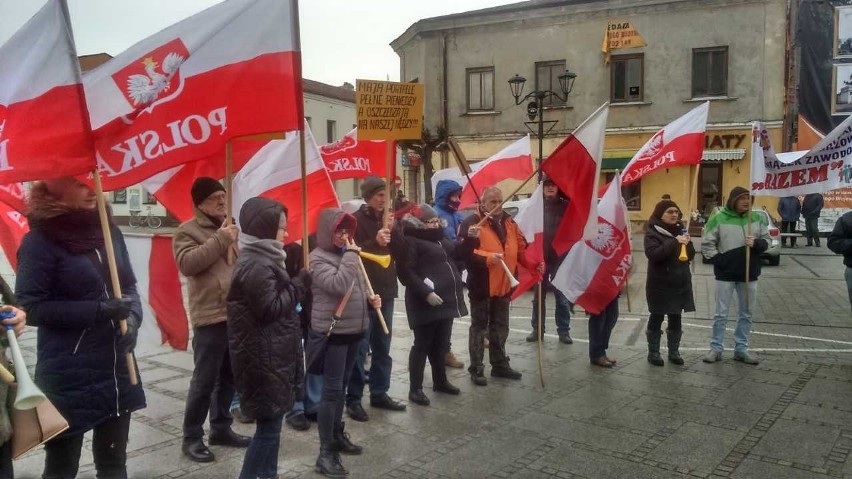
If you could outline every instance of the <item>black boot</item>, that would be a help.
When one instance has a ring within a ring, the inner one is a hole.
[[[321,447],[320,453],[315,464],[315,471],[326,476],[333,478],[343,478],[348,476],[348,472],[343,466],[340,460],[338,453],[333,451],[329,448]]]
[[[343,454],[352,455],[359,455],[363,453],[363,448],[351,442],[349,434],[344,431],[345,422],[340,422],[342,423],[333,430],[333,440],[330,445],[330,449],[335,452],[339,452]]]
[[[648,345],[648,354],[647,359],[650,364],[657,366],[663,366],[664,362],[660,354],[660,346],[662,331],[656,331],[646,330],[646,334]]]
[[[670,329],[666,331],[667,335],[668,349],[668,359],[674,364],[679,365],[683,365],[684,361],[679,352],[679,347],[682,336],[682,331],[675,331]]]

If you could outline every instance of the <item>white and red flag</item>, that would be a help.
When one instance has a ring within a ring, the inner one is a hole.
[[[296,0],[230,0],[218,4],[169,27],[138,43],[108,62],[84,75],[83,80],[105,191],[126,187],[177,165],[221,154],[228,140],[244,135],[297,130],[303,120],[303,109]]]
[[[92,171],[95,166],[95,158],[85,106],[79,68],[66,7],[62,0],[49,0],[28,22],[0,47],[0,184],[77,175]]]
[[[589,117],[570,135],[558,147],[542,164],[542,169],[548,176],[570,200],[564,216],[554,237],[553,246],[557,255],[563,255],[577,241],[593,238],[597,232],[597,196],[604,141],[609,105],[605,103]]]
[[[357,128],[352,130],[341,139],[333,143],[324,145],[319,147],[326,168],[332,181],[351,178],[365,178],[371,174],[382,178],[386,177],[386,164],[387,146],[388,140],[357,140]],[[391,176],[395,176],[395,172],[391,172]]]
[[[17,271],[17,252],[24,236],[29,230],[28,222],[23,214],[5,203],[0,203],[0,247],[2,247],[4,255],[12,271]]]
[[[291,242],[302,238],[302,196],[299,136],[298,131],[289,133],[284,140],[272,140],[262,147],[233,178],[233,217],[239,220],[239,211],[245,201],[258,196],[272,199],[281,202],[288,208],[287,231]],[[322,209],[340,206],[337,196],[309,128],[305,126],[306,171],[308,198],[307,210],[308,230],[309,234],[316,232],[319,213]]]
[[[667,125],[646,142],[625,167],[621,174],[622,185],[628,185],[638,180],[642,177],[659,169],[685,165],[695,165],[700,163],[704,150],[706,126],[709,109],[709,100]]]
[[[514,219],[527,242],[525,253],[526,261],[518,264],[518,278],[519,284],[512,293],[511,297],[512,301],[523,294],[538,282],[542,280],[543,276],[537,269],[529,269],[523,264],[536,265],[544,263],[544,207],[543,184],[541,182],[531,196],[520,208]]]
[[[174,349],[187,350],[189,335],[189,323],[182,293],[181,279],[173,256],[171,236],[125,234],[125,242],[131,254],[130,259],[137,281],[136,287],[142,303],[144,318],[152,318],[156,321],[143,321],[139,344],[147,347],[149,343],[168,344]]]
[[[23,183],[17,182],[19,183],[0,184],[0,203],[4,203],[20,213],[26,213],[26,203],[25,199],[26,195],[25,189]]]
[[[593,239],[576,243],[571,249],[554,276],[552,284],[564,294],[568,300],[583,307],[589,313],[598,314],[618,295],[628,275],[631,265],[631,249],[626,207],[621,195],[621,184],[620,179],[617,175],[602,198],[598,207],[597,234]]]
[[[525,180],[533,174],[532,158],[530,151],[530,137],[527,135],[511,144],[482,162],[471,164],[470,183],[462,171],[457,167],[444,169],[435,173],[432,178],[433,193],[438,181],[444,179],[450,179],[455,181],[463,187],[460,209],[477,203],[476,193],[481,194],[483,189],[490,186],[494,186],[506,179]]]

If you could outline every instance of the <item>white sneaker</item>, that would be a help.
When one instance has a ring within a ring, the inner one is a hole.
[[[722,351],[717,351],[711,350],[702,358],[703,362],[708,363],[714,363],[722,360]]]

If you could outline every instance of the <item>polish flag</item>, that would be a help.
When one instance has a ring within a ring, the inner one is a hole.
[[[628,185],[638,180],[642,177],[659,169],[685,165],[695,165],[699,164],[703,155],[707,120],[709,109],[709,100],[667,125],[653,136],[634,156],[621,173],[621,180],[623,185]]]
[[[568,251],[575,242],[594,238],[597,232],[597,195],[609,104],[605,103],[581,124],[573,133],[568,136],[542,164],[542,169],[570,200],[568,207],[554,237],[553,247],[557,255],[561,255]]]
[[[0,48],[0,184],[77,175],[92,171],[95,166],[92,138],[86,114],[79,68],[65,2],[61,0],[49,0],[37,13]]]
[[[532,158],[530,151],[530,137],[528,135],[509,145],[491,157],[481,162],[470,165],[471,169],[470,177],[473,187],[469,184],[468,179],[458,167],[443,169],[435,173],[432,178],[432,188],[434,192],[438,181],[442,179],[450,179],[460,184],[463,188],[460,209],[477,204],[477,194],[481,194],[483,189],[490,186],[494,186],[506,179],[525,180],[533,174]]]
[[[26,203],[25,199],[26,195],[25,188],[23,183],[17,182],[19,183],[0,184],[0,203],[4,203],[20,213],[26,213]]]
[[[526,260],[518,268],[518,278],[519,284],[512,293],[510,300],[514,300],[542,280],[543,276],[535,269],[530,269],[523,265],[538,265],[544,262],[544,209],[543,184],[540,183],[529,199],[523,203],[514,219],[527,242],[525,253]]]
[[[591,314],[599,314],[619,293],[628,275],[631,265],[631,253],[629,229],[626,207],[621,195],[621,178],[617,175],[602,198],[598,207],[597,227],[598,231],[594,239],[576,243],[571,249],[554,276],[552,283],[559,290],[573,303],[578,304]]]
[[[96,69],[86,73],[83,79],[105,191],[123,188],[177,165],[210,157],[224,151],[226,142],[236,137],[261,133],[299,130],[303,117],[297,0],[230,0],[218,4],[169,27],[135,45]]]
[[[23,237],[29,230],[28,222],[22,213],[9,205],[5,203],[0,202],[0,247],[2,247],[5,257],[12,271],[17,271],[17,253]]]
[[[287,231],[291,242],[302,238],[302,195],[299,136],[299,131],[288,133],[284,140],[272,140],[262,147],[233,178],[233,215],[238,221],[240,208],[250,198],[260,196],[281,202],[288,208]],[[309,235],[316,231],[319,212],[323,209],[340,207],[337,195],[310,130],[306,126],[305,131],[306,170],[308,198],[307,213]]]
[[[336,142],[319,147],[325,166],[332,181],[351,178],[365,178],[371,174],[382,178],[386,177],[386,168],[387,146],[388,140],[357,140],[357,127],[348,133],[341,139]],[[390,176],[396,175],[394,170]],[[395,161],[391,162],[395,165]]]
[[[171,236],[155,235],[125,234],[125,243],[128,249],[130,259],[137,281],[137,291],[141,299],[144,319],[140,333],[140,339],[137,345],[137,353],[141,349],[149,349],[151,345],[169,344],[174,349],[187,350],[189,335],[189,323],[182,292],[181,279],[173,256]]]

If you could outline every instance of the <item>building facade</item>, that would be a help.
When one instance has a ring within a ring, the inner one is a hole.
[[[784,114],[787,13],[785,0],[560,0],[546,2],[534,1],[420,20],[390,44],[400,58],[400,80],[422,82],[426,87],[425,123],[428,128],[446,127],[450,136],[457,138],[468,160],[483,160],[527,132],[527,104],[516,105],[507,82],[516,73],[527,79],[522,96],[533,89],[560,91],[557,77],[567,69],[577,74],[573,89],[566,102],[553,97],[544,98],[544,120],[558,122],[543,140],[544,157],[605,100],[611,102],[601,182],[610,179],[658,129],[704,101],[711,100],[704,157],[700,169],[697,192],[690,195],[694,168],[680,167],[657,172],[624,189],[632,221],[646,220],[662,195],[669,194],[685,211],[690,204],[703,213],[726,201],[726,194],[735,186],[749,186],[751,121],[762,120],[769,126],[775,144],[781,145]],[[647,43],[644,47],[612,50],[608,64],[601,48],[608,25],[629,23]],[[445,158],[436,156],[432,161],[436,169],[454,165]],[[758,203],[775,208],[773,198],[759,198]],[[536,134],[532,134],[533,157],[539,156]]]

